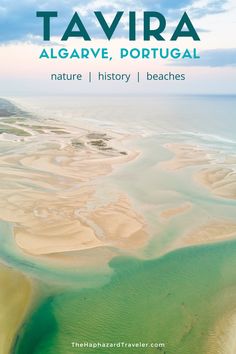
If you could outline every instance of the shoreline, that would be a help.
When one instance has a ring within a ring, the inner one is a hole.
[[[35,259],[46,260],[63,265],[84,268],[93,265],[109,264],[110,260],[118,255],[135,255],[136,250],[144,247],[149,239],[147,224],[142,215],[136,211],[127,195],[116,191],[110,195],[99,195],[99,186],[104,182],[102,177],[114,173],[116,169],[139,158],[138,152],[131,154],[120,144],[126,136],[119,133],[112,138],[112,133],[96,132],[92,130],[81,130],[77,127],[70,127],[55,121],[43,124],[43,119],[28,127],[21,125],[21,129],[30,133],[33,128],[32,136],[18,136],[19,142],[23,139],[25,146],[14,147],[12,155],[5,159],[0,159],[0,163],[4,170],[3,185],[7,187],[7,191],[2,190],[4,197],[0,207],[0,214],[14,224],[15,240],[26,254],[33,255]],[[199,323],[202,317],[189,316],[189,311],[193,309],[188,302],[190,298],[196,298],[194,304],[198,304],[197,287],[199,283],[202,296],[208,295],[202,285],[202,275],[210,278],[205,268],[212,266],[207,262],[200,273],[193,252],[191,259],[186,258],[186,263],[182,263],[182,258],[173,258],[174,263],[164,262],[165,266],[153,285],[152,273],[146,272],[146,279],[141,277],[144,268],[140,267],[140,279],[137,283],[137,294],[142,286],[141,280],[144,279],[143,288],[147,290],[146,296],[156,295],[152,290],[158,284],[156,293],[160,297],[159,302],[153,302],[157,307],[173,299],[176,309],[180,310],[179,319],[185,318],[187,321],[183,331],[183,340],[190,340],[193,344],[194,334],[190,334],[195,325]],[[209,222],[187,230],[177,241],[170,244],[170,249],[165,250],[164,256],[174,250],[224,241],[236,237],[236,224],[225,219],[209,219]],[[205,168],[214,161],[213,152],[182,144],[180,148],[173,144],[166,144],[179,151],[168,167],[168,161],[162,162],[161,167],[177,174],[179,169],[191,167]],[[165,194],[165,209],[155,215],[164,225],[163,230],[168,233],[170,225],[184,227],[182,231],[186,230],[186,224],[181,224],[194,210],[194,204],[182,199],[182,194],[172,206]],[[196,278],[192,278],[188,271],[190,262]],[[171,319],[170,315],[163,314],[163,323]],[[184,290],[191,284],[193,291],[189,293]],[[12,123],[12,127],[20,134],[16,124]],[[151,183],[145,190],[153,190]],[[125,267],[122,271],[125,278],[127,272]],[[130,273],[130,284],[135,274]],[[219,253],[212,264],[223,254]],[[73,328],[77,329],[77,319]],[[150,281],[148,288],[145,279]],[[204,318],[207,308],[202,313]],[[132,290],[130,296],[132,307]],[[144,303],[141,296],[140,304]],[[172,281],[167,283],[170,276]],[[175,295],[179,289],[179,296]],[[176,276],[179,280],[175,283]],[[178,272],[182,268],[182,273]]]
[[[165,161],[160,164],[161,168],[165,169],[169,171],[173,171],[189,167],[199,167],[198,171],[194,173],[192,180],[211,191],[216,196],[228,199],[236,199],[236,170],[232,167],[236,162],[236,155],[223,155],[222,157],[223,161],[217,159],[218,151],[213,151],[205,150],[201,147],[197,145],[176,144],[164,144],[164,147],[174,154],[170,160]]]
[[[1,310],[0,323],[1,328],[0,337],[1,346],[0,347],[0,354],[10,354],[13,346],[15,338],[20,328],[23,321],[26,317],[29,312],[32,305],[33,295],[33,285],[31,280],[21,273],[16,270],[6,266],[0,263],[0,282],[1,286],[0,303]]]
[[[117,193],[113,196],[105,196],[103,201],[96,196],[99,189],[99,178],[114,173],[115,169],[138,158],[140,153],[136,151],[127,150],[124,143],[131,135],[114,134],[83,129],[54,121],[53,125],[46,120],[34,120],[23,115],[22,119],[15,116],[2,120],[2,129],[7,129],[8,135],[2,134],[1,141],[12,138],[13,133],[26,143],[18,151],[14,151],[10,154],[0,156],[0,164],[3,168],[1,174],[4,188],[0,189],[2,200],[0,204],[0,218],[13,224],[14,238],[18,246],[25,252],[34,256],[50,256],[50,254],[60,254],[60,259],[68,252],[88,250],[95,248],[111,247],[120,250],[134,250],[144,246],[148,239],[147,226],[142,216],[135,211],[127,195],[121,192]],[[113,221],[109,225],[105,222],[109,219]]]
[[[165,144],[164,147],[173,153],[173,157],[166,161],[160,163],[160,167],[172,173],[185,168],[197,167],[197,171],[194,170],[192,177],[192,181],[209,190],[214,196],[228,200],[236,200],[236,174],[231,165],[236,160],[236,156],[226,156],[223,164],[221,160],[218,161],[217,151],[209,151],[197,145],[183,144],[171,143],[173,144]],[[236,237],[236,223],[231,219],[220,219],[211,219],[207,222],[183,233],[181,237],[171,243],[167,252],[176,248],[186,247],[191,246],[229,240]],[[167,215],[169,214],[181,212],[186,203],[176,208],[173,207],[166,211]],[[186,208],[185,212],[191,210]]]

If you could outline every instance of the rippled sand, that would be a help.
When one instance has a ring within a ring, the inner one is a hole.
[[[166,144],[165,147],[169,150],[174,153],[174,157],[170,160],[161,163],[162,167],[172,171],[191,166],[208,166],[198,170],[194,177],[195,180],[208,188],[216,195],[225,198],[232,199],[236,199],[236,172],[231,166],[235,164],[236,156],[230,155],[223,156],[219,159],[220,154],[216,151],[211,151],[205,150],[201,147],[193,145],[175,144]]]
[[[111,196],[98,197],[99,177],[108,175],[118,166],[137,158],[139,152],[127,151],[122,147],[126,137],[120,134],[93,132],[75,127],[65,126],[56,122],[37,122],[27,119],[12,118],[1,135],[1,144],[8,150],[0,155],[1,176],[0,201],[0,218],[14,224],[14,234],[17,245],[30,255],[45,256],[60,254],[59,260],[67,253],[66,258],[72,252],[104,247],[134,250],[144,245],[148,239],[144,218],[136,212],[127,196],[123,193],[114,192]],[[107,252],[111,255],[115,252]]]
[[[99,267],[108,263],[114,257],[123,253],[132,255],[148,242],[148,231],[144,218],[137,210],[127,195],[121,191],[112,190],[111,194],[102,192],[103,177],[112,173],[117,168],[137,158],[140,154],[135,151],[127,151],[125,143],[130,137],[123,134],[91,131],[74,126],[66,125],[56,120],[44,120],[25,116],[9,115],[3,109],[0,113],[2,118],[0,124],[0,165],[1,169],[0,204],[0,218],[12,224],[16,245],[26,253],[41,259],[77,268]],[[163,205],[161,200],[158,208],[158,195],[153,209],[157,210],[155,222],[162,224],[164,237],[170,235],[165,252],[180,248],[234,238],[236,234],[236,223],[230,220],[209,218],[209,222],[204,223],[187,230],[185,223],[189,214],[191,218],[195,207],[194,201],[180,194],[178,201],[168,198],[165,209],[160,212]],[[217,153],[196,145],[180,144],[167,144],[164,146],[173,153],[173,158],[158,165],[169,171],[169,176],[173,170],[178,175],[178,170],[193,167],[195,182],[208,188],[217,196],[231,199],[235,197],[234,170],[229,166],[236,161],[233,156],[228,156],[223,165],[216,160]],[[1,334],[5,338],[13,338],[26,310],[30,292],[27,287],[27,281],[23,284],[24,276],[18,276],[16,283],[22,290],[21,294],[15,293],[13,308],[17,314],[19,322],[8,324],[12,332],[8,335],[7,329]],[[177,308],[186,320],[184,330],[184,339],[191,335],[198,321],[196,314],[192,315],[184,301],[177,303]],[[231,346],[225,346],[226,350],[218,353],[230,353],[229,348],[234,348],[233,332],[235,327],[234,318],[230,319],[219,324],[222,343],[229,342]],[[150,278],[149,292],[155,299],[154,304],[158,307],[164,299],[156,300],[156,294],[162,295],[162,285],[160,278],[165,283],[169,264],[156,279],[157,291],[153,292],[153,278],[156,274],[156,268],[152,276],[149,271],[143,279]],[[1,303],[8,301],[11,307],[11,297],[7,286]],[[173,293],[176,297],[175,275],[170,283],[174,284]],[[14,278],[12,277],[8,288],[13,290]],[[138,290],[143,283],[138,279],[136,286]],[[173,241],[175,231],[179,232],[178,239]],[[186,297],[195,297],[195,284],[192,293]],[[135,287],[131,287],[131,304]],[[182,267],[188,271],[189,261]],[[171,299],[172,292],[168,291],[166,297]],[[174,182],[172,188],[178,187],[178,183]],[[191,277],[187,278],[188,284],[192,281]],[[107,295],[103,301],[107,306]],[[5,345],[4,354],[9,350]],[[97,292],[96,295],[95,310],[97,305]],[[163,323],[167,320],[164,313]],[[79,319],[76,318],[75,330]],[[146,184],[149,189],[154,186]],[[2,281],[7,284],[6,277]],[[142,287],[146,289],[146,281]],[[222,346],[218,342],[217,349]],[[142,295],[139,302],[143,303]],[[185,286],[180,292],[185,292]],[[178,282],[182,282],[182,275]],[[18,283],[22,277],[22,284]],[[161,197],[165,194],[164,188]],[[87,312],[85,318],[87,324]],[[193,264],[194,273],[196,268]]]
[[[207,168],[202,170],[195,175],[196,180],[208,188],[216,195],[220,197],[231,199],[236,199],[236,172],[232,168],[222,167],[213,167]]]
[[[225,313],[216,323],[214,327],[210,330],[209,337],[207,345],[207,354],[234,354],[236,351],[236,339],[235,335],[236,327],[236,316],[235,309],[233,308],[228,309],[226,304],[225,309]],[[235,288],[229,288],[227,294],[221,300],[224,304],[225,298],[228,300],[228,303],[234,303],[235,295]]]
[[[195,169],[193,176],[193,180],[198,184],[200,184],[208,188],[214,194],[219,197],[230,199],[236,199],[236,174],[232,167],[233,162],[235,162],[235,155],[225,155],[213,150],[211,151],[207,150],[200,146],[180,144],[167,144],[164,146],[174,154],[173,158],[167,161],[161,163],[162,168],[169,170],[174,170],[183,169],[189,167],[197,167],[197,172]],[[235,238],[236,234],[236,223],[229,220],[211,220],[206,224],[198,226],[197,228],[186,233],[171,245],[171,248],[177,248],[200,244],[208,243]],[[163,213],[169,215],[179,211],[177,207]],[[180,207],[180,211],[182,211],[182,207]]]

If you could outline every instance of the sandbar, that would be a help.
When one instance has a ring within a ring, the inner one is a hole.
[[[22,274],[16,271],[6,267],[0,264],[0,330],[0,354],[7,354],[11,352],[12,347],[15,337],[20,326],[28,310],[31,299],[32,294],[31,287],[31,282]]]
[[[236,172],[231,168],[214,166],[215,167],[206,168],[198,172],[195,176],[195,180],[208,188],[212,192],[216,195],[220,197],[231,199],[236,199]]]
[[[184,247],[203,244],[207,244],[217,242],[233,239],[236,237],[236,223],[228,220],[212,220],[207,223],[203,224],[188,231],[171,245],[171,249],[181,248]]]
[[[190,210],[191,210],[192,206],[192,204],[187,202],[175,207],[170,208],[163,210],[160,214],[160,216],[165,219],[169,219],[180,214],[185,213]]]
[[[13,149],[7,154],[0,155],[1,177],[0,196],[0,218],[13,224],[13,232],[16,243],[25,253],[36,256],[45,256],[60,259],[68,259],[68,255],[79,256],[79,252],[106,247],[127,250],[134,250],[141,247],[147,242],[148,236],[144,219],[135,209],[126,194],[120,191],[99,198],[98,193],[99,187],[99,177],[106,176],[112,173],[119,166],[134,160],[139,156],[139,152],[127,150],[124,143],[127,138],[124,134],[91,131],[54,122],[52,127],[48,122],[40,123],[24,120],[24,125],[16,120],[13,125],[16,131],[19,126],[27,132],[19,148]],[[115,252],[109,252],[111,256]]]
[[[207,151],[206,151],[200,147],[195,145],[181,144],[175,143],[169,144],[164,144],[166,145],[163,146],[174,154],[173,158],[169,160],[161,162],[160,165],[163,169],[172,170],[176,170],[190,166],[204,165],[210,162],[211,160],[209,153],[211,152]]]

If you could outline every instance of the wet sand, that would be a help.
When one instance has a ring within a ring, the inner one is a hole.
[[[14,140],[16,135],[20,136],[20,147],[0,156],[1,176],[2,186],[0,190],[1,197],[0,204],[0,218],[14,224],[13,230],[16,243],[24,252],[37,256],[47,256],[59,254],[61,260],[66,253],[108,247],[113,247],[120,249],[134,250],[141,247],[146,243],[148,238],[145,221],[142,216],[137,213],[126,195],[120,192],[110,196],[104,196],[104,201],[98,200],[97,193],[99,189],[98,179],[111,173],[118,166],[133,160],[138,157],[139,153],[135,151],[125,151],[123,144],[127,137],[121,134],[109,134],[85,130],[74,127],[45,123],[36,124],[30,121],[19,122],[15,118],[6,128],[6,133],[2,134],[1,141]],[[19,132],[19,127],[26,133]],[[9,131],[15,135],[10,135]]]
[[[176,241],[175,241],[171,247],[174,249],[179,248],[196,245],[205,244],[228,240],[232,239],[236,237],[236,223],[226,220],[213,220],[208,223],[199,226],[187,232],[181,237]]]
[[[230,199],[236,199],[236,172],[231,166],[235,164],[236,158],[234,155],[222,156],[222,160],[218,161],[217,159],[218,151],[207,151],[200,147],[195,145],[173,144],[166,144],[164,147],[174,153],[174,157],[170,160],[161,163],[162,168],[169,170],[176,170],[191,166],[199,166],[200,169],[195,173],[193,177],[196,182],[206,187],[217,196]],[[206,166],[203,168],[200,166]]]
[[[160,164],[163,169],[172,170],[176,170],[190,166],[194,166],[208,164],[211,160],[211,159],[209,155],[210,152],[203,149],[198,146],[192,145],[172,143],[173,144],[165,144],[164,147],[174,154],[173,158],[167,161],[164,161]]]
[[[211,192],[220,197],[231,199],[236,199],[236,172],[232,168],[220,167],[210,167],[212,168],[207,168],[200,171],[195,175],[195,180],[200,183],[204,186],[208,188]]]
[[[11,348],[13,344],[13,341],[30,305],[32,293],[31,288],[31,284],[29,280],[24,276],[20,273],[16,271],[6,267],[0,264],[0,332],[0,354],[7,354],[11,352]]]
[[[232,284],[232,286],[228,287],[218,299],[216,304],[216,306],[218,302],[224,306],[224,313],[218,320],[209,332],[208,340],[206,349],[208,354],[234,354],[236,351],[236,339],[235,335],[236,325],[236,314],[234,305],[235,303],[235,288]]]
[[[0,218],[12,224],[16,245],[26,253],[38,259],[67,266],[86,269],[108,265],[111,259],[120,254],[132,255],[148,243],[149,233],[144,218],[137,210],[127,195],[120,190],[102,194],[103,177],[113,173],[115,169],[138,158],[140,152],[127,150],[125,143],[130,137],[123,134],[91,131],[63,124],[56,121],[33,121],[28,118],[20,119],[14,116],[10,118],[7,118],[0,123],[0,143],[4,151],[0,156],[1,177],[0,196]],[[233,169],[216,166],[214,152],[206,150],[198,146],[179,144],[167,144],[164,146],[174,154],[173,159],[161,163],[161,168],[171,172],[190,167],[196,167],[195,181],[208,188],[220,197],[232,198],[234,192]],[[236,237],[236,224],[228,220],[216,219],[188,230],[184,227],[178,240],[174,241],[164,249],[165,253],[178,248],[184,248],[195,245],[214,243]],[[17,275],[17,286],[22,289],[21,294],[14,294],[14,281],[12,277],[1,302],[6,302],[17,314],[17,322],[8,324],[7,320],[3,320],[7,330],[2,332],[5,342],[2,354],[8,353],[10,345],[22,321],[30,299],[30,291],[27,287],[27,281],[23,285],[23,276]],[[179,219],[188,217],[188,212],[192,212],[195,203],[185,202],[183,197],[183,202],[173,204],[169,201],[165,210],[158,209],[158,214],[164,230],[168,234],[168,227],[172,222],[178,226]],[[190,315],[188,307],[183,301],[178,309],[186,320],[183,329],[184,340],[192,332],[197,324],[196,315]],[[232,322],[222,324],[226,334],[231,332]],[[156,270],[151,277],[150,269],[143,281],[150,277],[151,289]],[[171,291],[167,292],[166,298],[171,299]],[[153,303],[159,307],[162,300]],[[11,303],[10,290],[14,296]],[[142,289],[147,289],[145,281]],[[155,292],[161,294],[162,288]],[[140,288],[140,279],[136,285]],[[2,281],[7,284],[6,277]],[[104,296],[106,305],[108,298]],[[15,318],[10,314],[11,321]],[[139,301],[143,302],[143,295]],[[166,317],[164,313],[163,324]],[[174,284],[174,279],[169,283]],[[166,277],[162,270],[161,274]]]
[[[167,161],[161,163],[161,167],[170,171],[173,170],[183,169],[189,167],[197,167],[197,171],[194,171],[192,179],[198,184],[207,188],[218,197],[229,199],[236,199],[236,174],[231,165],[235,160],[235,156],[228,155],[227,158],[221,155],[219,160],[219,152],[206,150],[199,146],[179,144],[167,144],[164,146],[174,154],[173,158]],[[209,220],[209,222],[185,233],[178,240],[174,241],[168,250],[178,248],[189,246],[228,240],[236,237],[236,223],[232,220],[223,220],[218,219],[214,220]],[[164,217],[180,212],[185,211],[183,206],[179,208],[170,208],[169,210],[165,211],[161,214],[162,218],[164,213]]]
[[[191,210],[192,206],[192,204],[190,203],[184,203],[180,205],[181,206],[171,208],[164,210],[160,213],[160,216],[165,219],[169,219],[173,217],[180,215],[178,214],[186,213],[186,212]]]
[[[216,325],[214,330],[209,337],[208,345],[208,349],[207,353],[210,354],[234,354],[236,351],[236,340],[235,336],[236,324],[236,314],[232,313],[231,315],[225,316]]]

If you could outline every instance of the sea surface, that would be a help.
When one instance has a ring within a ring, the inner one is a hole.
[[[194,166],[174,171],[168,171],[160,167],[160,162],[172,158],[173,154],[165,148],[165,144],[174,143],[197,145],[204,149],[214,151],[220,164],[223,157],[236,152],[236,96],[213,96],[87,97],[77,97],[38,97],[12,98],[0,100],[0,113],[8,119],[5,111],[13,112],[15,116],[42,120],[47,119],[101,132],[119,132],[129,137],[126,147],[140,152],[140,158],[116,168],[111,175],[98,178],[99,194],[106,195],[115,189],[126,193],[132,201],[134,207],[142,214],[148,225],[150,236],[148,244],[133,257],[123,254],[112,259],[108,269],[61,269],[44,263],[32,256],[28,256],[15,245],[12,233],[12,226],[4,220],[0,222],[1,262],[24,273],[38,283],[39,299],[25,319],[12,348],[12,354],[55,354],[86,353],[90,354],[133,353],[198,354],[225,353],[224,330],[220,339],[215,329],[222,319],[234,313],[236,309],[236,240],[188,247],[168,252],[168,247],[187,231],[210,220],[226,219],[235,222],[236,200],[217,197],[191,177],[198,167]],[[165,343],[165,348],[125,348],[121,349],[93,348],[73,348],[71,342],[86,342]],[[178,215],[165,223],[160,217],[160,212],[183,203],[192,203],[192,208],[188,212]],[[7,153],[14,148],[10,138],[14,132],[0,142],[1,153]]]

